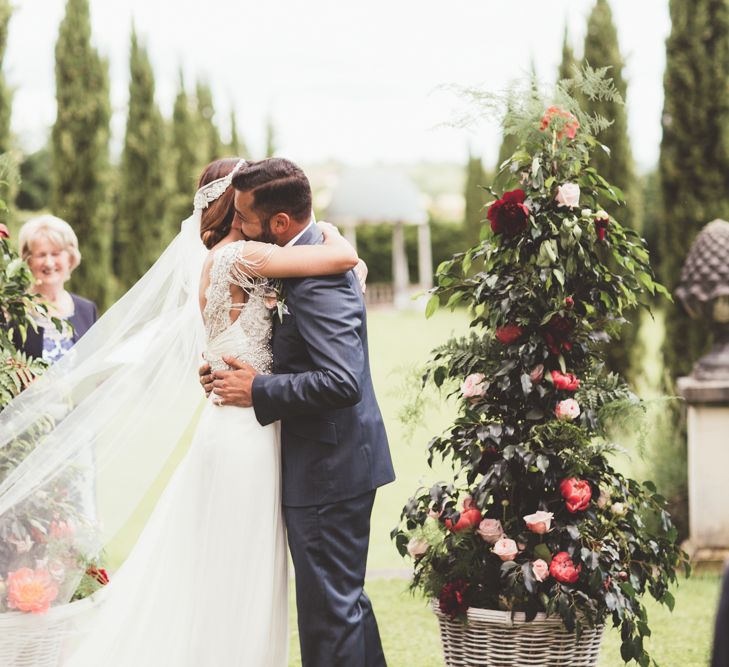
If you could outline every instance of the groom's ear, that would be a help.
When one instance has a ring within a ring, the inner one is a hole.
[[[276,236],[286,236],[291,228],[292,221],[288,214],[281,212],[273,216],[270,221],[270,228],[272,233]]]

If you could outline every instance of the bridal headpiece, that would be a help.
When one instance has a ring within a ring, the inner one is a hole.
[[[207,208],[209,204],[219,198],[230,186],[235,175],[248,161],[241,159],[235,166],[231,172],[225,176],[210,182],[200,188],[196,193],[193,200],[194,210],[201,210]]]

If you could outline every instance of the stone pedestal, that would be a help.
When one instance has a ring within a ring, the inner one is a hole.
[[[694,562],[702,567],[721,566],[729,556],[729,380],[702,380],[691,376],[678,379],[679,394],[686,400],[688,411],[688,467],[689,489],[689,540],[685,547]]]

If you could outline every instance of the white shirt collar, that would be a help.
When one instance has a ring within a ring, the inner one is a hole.
[[[304,234],[314,224],[313,220],[310,220],[309,224],[294,237],[287,243],[283,246],[285,247],[293,246]]]

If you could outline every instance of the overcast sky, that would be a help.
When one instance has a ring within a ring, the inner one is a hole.
[[[213,87],[221,129],[227,130],[230,108],[235,110],[240,131],[256,155],[263,150],[265,118],[271,113],[277,127],[279,153],[304,164],[332,158],[354,164],[427,160],[464,161],[469,143],[489,164],[495,161],[499,143],[498,128],[488,123],[469,132],[437,126],[448,121],[456,100],[438,87],[444,84],[478,85],[497,92],[528,73],[532,58],[541,79],[552,82],[558,65],[565,22],[578,53],[582,51],[586,19],[595,0],[307,0],[90,0],[94,43],[111,62],[114,144],[119,147],[125,123],[128,82],[129,33],[132,19],[149,50],[157,77],[157,95],[164,114],[170,115],[181,65],[190,85],[195,77],[206,77]],[[42,145],[55,118],[54,83],[54,47],[66,0],[16,0],[5,66],[9,80],[16,89],[12,123],[23,147],[30,151]],[[631,138],[638,165],[649,168],[658,158],[665,44],[669,29],[668,0],[611,0],[627,71]]]

